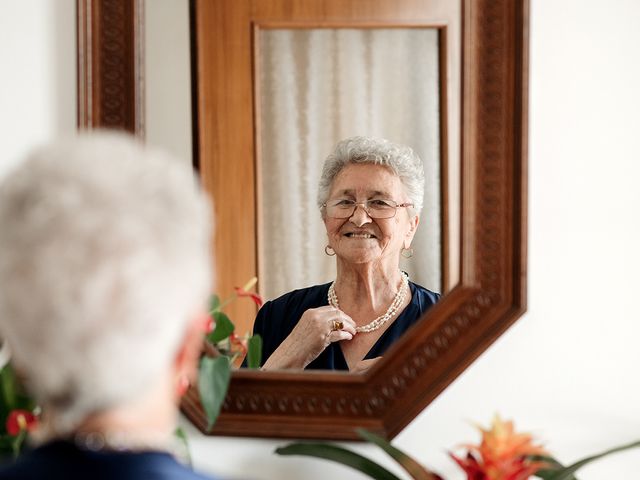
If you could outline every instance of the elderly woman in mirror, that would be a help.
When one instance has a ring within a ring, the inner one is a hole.
[[[415,234],[423,201],[424,177],[422,162],[411,148],[380,139],[352,137],[337,144],[333,153],[326,159],[319,184],[318,203],[329,241],[324,253],[335,257],[337,264],[337,276],[334,282],[293,291],[265,304],[258,313],[253,333],[263,337],[263,369],[321,369],[363,371],[368,368],[439,299],[439,295],[411,282],[399,268],[400,254],[410,255],[412,240]]]

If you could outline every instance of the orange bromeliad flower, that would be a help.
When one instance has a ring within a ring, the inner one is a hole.
[[[526,480],[539,470],[548,466],[545,462],[533,461],[528,458],[533,455],[547,455],[546,451],[540,446],[533,443],[533,437],[526,433],[515,433],[512,421],[504,421],[496,414],[490,430],[480,429],[482,433],[482,440],[479,446],[471,445],[465,445],[469,450],[465,458],[460,458],[450,453],[450,455],[467,474],[468,480]]]

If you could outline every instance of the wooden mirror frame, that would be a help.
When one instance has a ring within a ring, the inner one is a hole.
[[[418,327],[403,337],[375,367],[362,376],[329,372],[234,372],[227,398],[212,434],[273,437],[356,439],[354,428],[361,426],[392,439],[526,310],[527,96],[528,62],[528,0],[463,0],[461,195],[461,264],[460,281],[425,318]],[[143,128],[141,56],[142,0],[77,0],[78,18],[78,128],[116,127],[141,135]],[[182,411],[204,432],[207,423],[197,391],[191,389],[183,400]]]

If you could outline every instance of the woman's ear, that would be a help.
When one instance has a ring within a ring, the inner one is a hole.
[[[197,372],[198,362],[201,354],[206,325],[210,319],[209,315],[204,312],[199,312],[192,317],[188,324],[182,340],[178,348],[174,361],[174,366],[176,373],[179,378],[183,377],[187,379],[192,383],[197,380]]]
[[[420,216],[416,215],[409,219],[409,229],[405,237],[403,245],[404,249],[409,249],[415,235],[419,221],[419,217]]]

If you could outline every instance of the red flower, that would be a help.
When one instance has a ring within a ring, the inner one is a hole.
[[[528,457],[532,455],[546,455],[545,450],[534,444],[531,435],[515,432],[511,421],[503,422],[497,415],[490,430],[480,429],[482,433],[482,443],[478,446],[468,444],[469,451],[464,459],[451,454],[451,456],[466,473],[468,480],[525,480],[547,465],[543,462],[530,461]]]
[[[238,348],[241,352],[243,356],[247,354],[247,341],[245,338],[244,340],[239,337],[234,333],[231,333],[230,337],[230,341],[232,348],[234,347]]]
[[[234,287],[236,294],[240,297],[249,297],[255,302],[258,307],[261,307],[263,303],[263,299],[256,293],[251,292],[247,291],[254,286],[257,281],[257,277],[254,277],[242,287]]]
[[[15,436],[24,430],[32,431],[37,427],[38,421],[37,417],[33,413],[26,410],[16,409],[10,412],[6,422],[6,429],[9,434]]]

